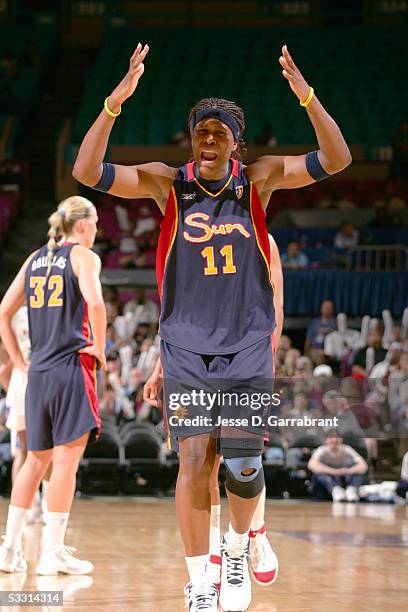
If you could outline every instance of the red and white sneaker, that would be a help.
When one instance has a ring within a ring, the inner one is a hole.
[[[249,557],[249,564],[254,580],[261,585],[270,585],[275,582],[278,576],[278,559],[269,542],[266,533],[266,527],[264,524],[262,528],[256,531],[250,530],[249,535],[250,540]]]
[[[221,582],[221,577],[222,559],[221,555],[210,554],[209,561],[207,565],[206,572],[211,582],[212,583],[217,585],[218,590],[220,590]]]

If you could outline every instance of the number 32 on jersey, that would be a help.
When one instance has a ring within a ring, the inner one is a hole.
[[[34,290],[33,295],[30,295],[30,308],[40,308],[44,306],[45,285],[50,293],[47,305],[49,307],[59,307],[63,306],[63,301],[62,297],[63,289],[63,277],[59,275],[53,275],[48,278],[44,277],[35,277],[37,276],[30,277],[30,288]]]

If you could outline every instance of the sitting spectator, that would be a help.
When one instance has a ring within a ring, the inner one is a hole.
[[[359,233],[356,229],[355,231],[353,224],[349,222],[344,222],[341,226],[340,230],[336,233],[334,240],[334,246],[339,249],[346,249],[358,245]]]
[[[292,377],[295,375],[296,361],[300,358],[301,354],[298,349],[291,348],[287,350],[285,355],[283,368],[282,369],[282,375],[286,377]]]
[[[308,263],[308,259],[306,255],[302,252],[300,250],[299,244],[296,242],[290,242],[287,247],[287,251],[281,257],[281,263],[284,268],[289,268],[294,269],[303,268],[307,267]]]
[[[368,466],[365,460],[350,446],[343,444],[342,438],[338,437],[335,432],[329,432],[326,437],[325,444],[317,448],[308,462],[308,468],[313,474],[311,484],[312,495],[318,499],[324,499],[331,495],[333,502],[344,501],[355,502],[359,501],[358,489],[363,484],[364,476],[368,470]]]
[[[266,124],[262,128],[261,132],[255,137],[254,142],[255,145],[264,145],[270,147],[275,147],[278,143],[276,136],[273,135],[272,130],[270,125]]]
[[[98,256],[102,257],[110,251],[111,251],[113,246],[110,238],[106,236],[105,230],[102,226],[98,226],[94,244],[92,249]]]
[[[304,350],[305,355],[311,356],[313,361],[316,362],[314,353],[316,354],[320,352],[323,356],[324,343],[326,335],[335,330],[337,326],[336,320],[334,316],[334,306],[333,302],[329,300],[322,301],[320,312],[320,317],[316,317],[311,320],[307,329]]]
[[[126,253],[139,254],[138,246],[135,234],[136,226],[136,222],[133,218],[128,221],[128,229],[122,231],[121,236],[119,243],[119,249],[122,253]]]
[[[142,205],[138,211],[138,218],[134,232],[134,236],[136,237],[140,236],[145,233],[154,230],[156,223],[155,219],[152,215],[150,209],[147,205]]]
[[[346,356],[350,356],[353,350],[355,350],[360,347],[361,336],[358,331],[347,327],[347,316],[343,313],[339,313],[337,316],[337,329],[334,331],[326,335],[324,341],[324,354],[337,366],[337,362],[341,362]]]
[[[370,330],[367,337],[367,345],[359,349],[352,358],[352,371],[353,375],[368,377],[374,366],[374,365],[384,360],[386,356],[387,352],[382,346],[382,329],[378,326]]]
[[[191,140],[189,130],[186,128],[185,130],[176,132],[172,138],[171,143],[178,146],[182,148],[190,148],[191,144]]]
[[[133,314],[138,313],[138,323],[157,324],[159,317],[159,310],[157,304],[151,300],[146,298],[145,292],[144,288],[139,287],[134,289],[133,298],[124,305],[123,311],[124,315],[131,313]]]
[[[397,482],[396,493],[399,497],[404,499],[404,500],[408,501],[408,452],[406,452],[404,456],[402,461],[401,474],[401,479]]]

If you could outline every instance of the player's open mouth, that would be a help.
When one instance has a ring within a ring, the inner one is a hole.
[[[203,151],[201,154],[201,160],[206,161],[215,161],[217,158],[218,157],[216,153],[215,152],[211,152]]]

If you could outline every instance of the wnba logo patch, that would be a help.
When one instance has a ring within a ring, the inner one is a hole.
[[[237,198],[240,200],[243,194],[243,186],[241,185],[235,188]]]

